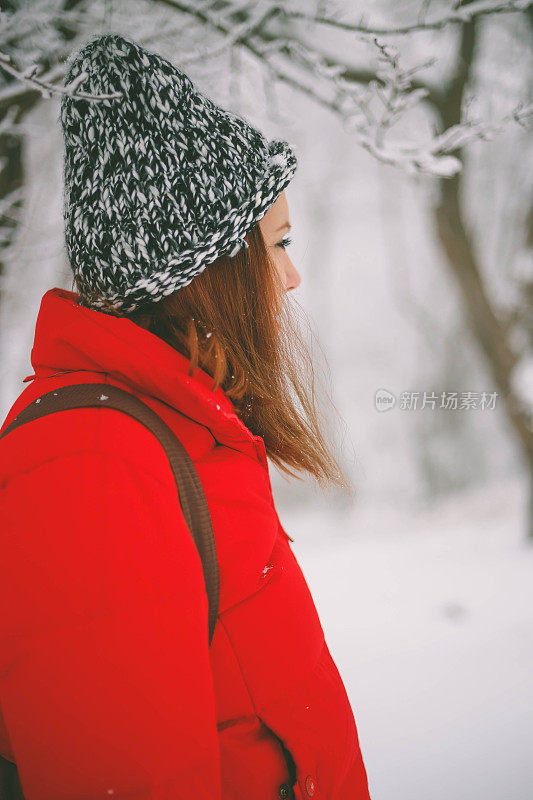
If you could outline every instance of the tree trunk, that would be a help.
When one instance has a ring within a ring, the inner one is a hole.
[[[528,538],[533,542],[533,433],[528,413],[514,392],[512,384],[512,372],[519,358],[512,348],[507,327],[500,320],[487,291],[474,244],[468,232],[461,202],[461,186],[463,172],[451,178],[440,178],[439,183],[439,199],[433,210],[436,229],[450,268],[460,292],[469,326],[484,355],[493,380],[504,403],[504,409],[509,422],[516,435],[525,466],[528,471],[531,490],[528,529]],[[440,115],[443,129],[460,123],[464,92],[468,85],[474,59],[476,40],[476,21],[462,26],[461,38],[456,70],[448,85],[434,102],[434,106]],[[452,153],[464,163],[464,154],[460,149]]]

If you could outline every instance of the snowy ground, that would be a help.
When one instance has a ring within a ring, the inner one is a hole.
[[[510,481],[407,516],[358,512],[343,530],[327,520],[279,510],[285,528],[295,540],[293,548],[312,591],[331,651],[342,675],[354,709],[373,800],[531,800],[533,794],[533,548],[523,544],[525,498],[518,484]]]

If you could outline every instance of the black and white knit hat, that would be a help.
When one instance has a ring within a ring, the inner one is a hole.
[[[298,163],[292,147],[285,141],[270,141],[241,117],[220,108],[197,90],[189,78],[169,61],[117,33],[96,36],[69,60],[65,83],[81,78],[80,91],[92,94],[123,93],[119,99],[83,100],[63,95],[60,115],[65,144],[64,181],[65,242],[71,267],[77,277],[81,304],[105,311],[107,306],[92,296],[97,292],[115,309],[128,313],[151,301],[156,301],[184,286],[222,254],[233,256],[246,244],[244,237],[269,209],[294,175]]]

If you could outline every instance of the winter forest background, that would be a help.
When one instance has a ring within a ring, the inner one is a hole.
[[[270,468],[278,510],[315,598],[326,635],[354,707],[373,800],[508,800],[526,800],[532,796],[533,659],[533,424],[533,141],[531,135],[533,8],[531,2],[416,0],[248,2],[244,0],[129,0],[4,0],[0,17],[0,409],[3,419],[32,369],[29,359],[40,298],[51,286],[73,287],[63,244],[59,95],[66,57],[97,32],[120,32],[161,53],[187,72],[215,101],[245,116],[271,136],[288,139],[296,148],[301,166],[287,192],[293,225],[291,255],[303,279],[289,299],[309,330],[319,371],[340,417],[325,405],[325,414],[357,492],[354,500],[332,489],[322,493],[312,481],[287,481]]]

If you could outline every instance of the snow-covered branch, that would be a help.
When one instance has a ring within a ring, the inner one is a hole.
[[[260,3],[257,7],[251,9],[250,15],[245,22],[232,27],[223,23],[222,19],[205,12],[206,19],[212,27],[226,31],[222,42],[211,48],[204,48],[199,52],[180,59],[180,65],[184,66],[199,61],[204,61],[217,57],[227,51],[234,49],[237,45],[245,43],[280,11],[275,7],[268,7],[266,11]]]
[[[335,13],[311,16],[293,2],[283,3],[266,0],[206,0],[200,3],[189,0],[148,0],[149,5],[164,6],[176,13],[179,24],[175,28],[178,37],[184,19],[197,26],[202,43],[199,49],[183,53],[178,62],[183,67],[198,61],[209,61],[225,53],[245,53],[257,63],[269,81],[285,85],[339,116],[352,132],[356,142],[380,161],[411,172],[427,172],[434,175],[451,177],[462,168],[455,151],[470,141],[494,136],[512,122],[524,124],[531,114],[530,108],[518,103],[512,112],[496,122],[466,121],[434,135],[418,133],[416,141],[408,142],[395,126],[400,120],[407,119],[416,107],[431,100],[431,89],[417,76],[434,61],[423,61],[408,69],[403,67],[401,51],[374,34],[409,34],[416,30],[437,30],[454,23],[470,23],[478,18],[526,10],[533,4],[533,0],[475,0],[465,5],[455,5],[439,15],[429,19],[429,3],[423,3],[416,23],[400,26],[372,26],[362,20],[358,23],[345,22]],[[83,92],[84,74],[67,86],[58,84],[65,72],[65,64],[54,64],[46,74],[38,75],[38,67],[18,68],[11,56],[4,54],[0,43],[0,67],[19,80],[0,86],[0,109],[19,102],[26,92],[39,91],[45,98],[60,93],[87,100],[119,98],[121,93],[98,95]],[[325,24],[346,32],[348,45],[354,38],[374,48],[370,61],[378,64],[357,74],[340,53],[327,57],[308,42],[320,41],[320,30]],[[16,12],[7,20],[13,28]]]
[[[508,0],[504,2],[490,2],[490,0],[475,0],[467,5],[461,6],[456,5],[433,19],[426,19],[424,14],[419,16],[418,21],[405,25],[398,25],[384,26],[367,24],[362,17],[359,22],[346,22],[332,15],[312,15],[302,11],[290,9],[284,6],[280,6],[280,10],[286,20],[297,20],[316,25],[323,25],[366,36],[386,36],[406,35],[414,32],[439,30],[451,25],[464,24],[481,17],[491,15],[521,12],[527,9],[533,4],[532,0]]]
[[[408,144],[401,138],[392,142],[389,135],[392,128],[400,119],[428,97],[430,89],[422,87],[417,77],[420,72],[433,65],[434,60],[430,59],[408,69],[402,68],[398,49],[374,38],[372,45],[377,48],[379,65],[374,76],[362,85],[345,78],[345,66],[327,61],[317,52],[301,43],[281,38],[260,49],[261,57],[268,60],[276,53],[290,54],[291,63],[296,63],[318,80],[302,82],[270,64],[271,72],[276,79],[289,85],[340,117],[360,145],[382,163],[398,167],[410,173],[427,173],[442,177],[451,177],[461,170],[461,161],[452,153],[472,141],[492,138],[514,123],[525,125],[533,113],[532,105],[518,104],[511,112],[495,122],[465,119],[442,133],[424,141]],[[320,92],[321,80],[327,91]],[[327,87],[335,90],[328,96]]]
[[[97,95],[80,91],[80,87],[87,78],[87,73],[81,73],[75,79],[65,86],[51,83],[51,71],[38,77],[37,76],[41,66],[35,64],[25,69],[18,68],[10,55],[0,51],[0,68],[20,81],[27,84],[41,93],[44,98],[49,98],[53,95],[67,95],[79,99],[94,101],[106,99],[118,99],[123,96],[121,92]],[[0,92],[0,100],[2,97],[2,92]]]
[[[386,135],[395,123],[412,108],[427,97],[428,92],[423,89],[412,89],[411,81],[418,72],[434,63],[433,58],[408,70],[403,70],[400,65],[398,48],[383,44],[375,37],[374,44],[378,47],[380,67],[377,71],[377,80],[369,83],[370,91],[359,97],[359,114],[346,115],[347,127],[353,127],[359,137],[360,144],[379,160],[388,164],[401,167],[408,172],[426,172],[442,177],[452,177],[462,169],[461,161],[453,154],[472,141],[490,139],[502,132],[512,123],[525,124],[533,114],[533,105],[518,104],[512,112],[491,123],[481,120],[463,119],[460,124],[453,125],[441,134],[435,136],[427,141],[408,146],[401,142],[391,143],[386,140]],[[370,106],[377,97],[381,113],[371,115]]]

